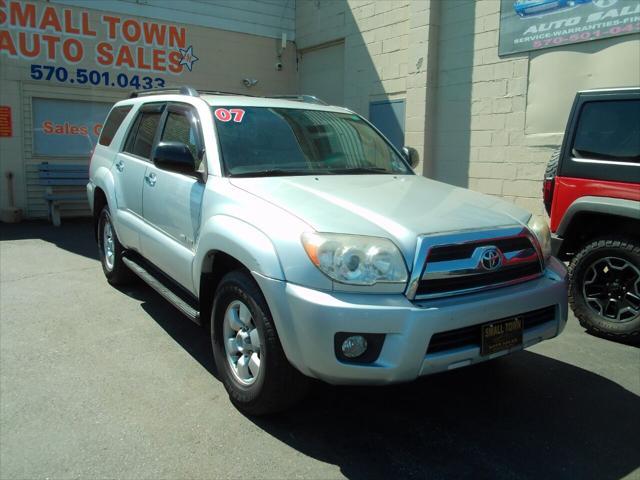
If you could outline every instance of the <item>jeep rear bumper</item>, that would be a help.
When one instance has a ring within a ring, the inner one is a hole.
[[[254,274],[269,304],[283,348],[290,362],[304,374],[334,384],[383,384],[413,380],[420,376],[469,365],[505,355],[559,335],[566,325],[567,315],[566,267],[556,259],[552,258],[543,276],[525,283],[475,294],[413,303],[402,295],[356,294],[318,291]],[[481,356],[479,344],[427,353],[427,349],[434,334],[482,324],[541,309],[552,306],[553,312],[550,320],[523,331],[523,345],[491,355]],[[377,333],[386,335],[380,353],[374,362],[365,365],[338,361],[334,347],[334,337],[337,332]]]

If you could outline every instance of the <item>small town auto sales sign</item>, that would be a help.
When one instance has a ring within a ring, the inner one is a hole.
[[[640,32],[640,0],[501,0],[499,55],[529,51],[635,33]]]
[[[34,62],[30,67],[31,79],[51,81],[59,83],[124,88],[147,89],[164,86],[166,75],[177,76],[187,71],[191,72],[198,60],[188,39],[187,27],[72,7],[65,7],[37,1],[13,0],[0,0],[0,58],[7,57],[21,61]],[[95,69],[78,68],[87,65],[94,65]]]

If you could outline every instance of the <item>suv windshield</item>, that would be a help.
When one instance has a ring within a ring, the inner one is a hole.
[[[339,174],[413,174],[409,168],[392,147],[358,115],[323,111],[283,108],[251,107],[213,107],[215,122],[222,155],[229,176],[261,176]]]

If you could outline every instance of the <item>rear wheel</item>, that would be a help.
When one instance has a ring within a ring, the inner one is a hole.
[[[100,259],[104,273],[109,283],[113,285],[122,285],[131,282],[135,275],[127,268],[122,259],[124,250],[117,237],[111,218],[108,206],[105,206],[102,210],[98,222],[98,242]]]
[[[250,275],[243,271],[234,271],[224,276],[216,292],[212,309],[211,324],[212,343],[216,367],[232,402],[242,412],[251,415],[264,415],[284,410],[298,401],[305,395],[309,384],[309,379],[297,371],[288,361],[283,351],[267,304],[258,286]]]
[[[572,260],[569,267],[569,302],[581,325],[590,331],[611,337],[622,338],[640,337],[640,241],[609,237],[596,240],[584,247]]]

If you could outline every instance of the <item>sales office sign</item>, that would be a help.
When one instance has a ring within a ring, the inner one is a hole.
[[[165,86],[165,79],[196,69],[198,58],[188,40],[187,29],[183,26],[121,16],[116,14],[77,8],[63,7],[44,2],[0,0],[0,63],[3,57],[32,62],[29,76],[34,80],[52,81],[69,85],[74,84],[130,89],[149,89]],[[79,68],[94,64],[95,68]]]

